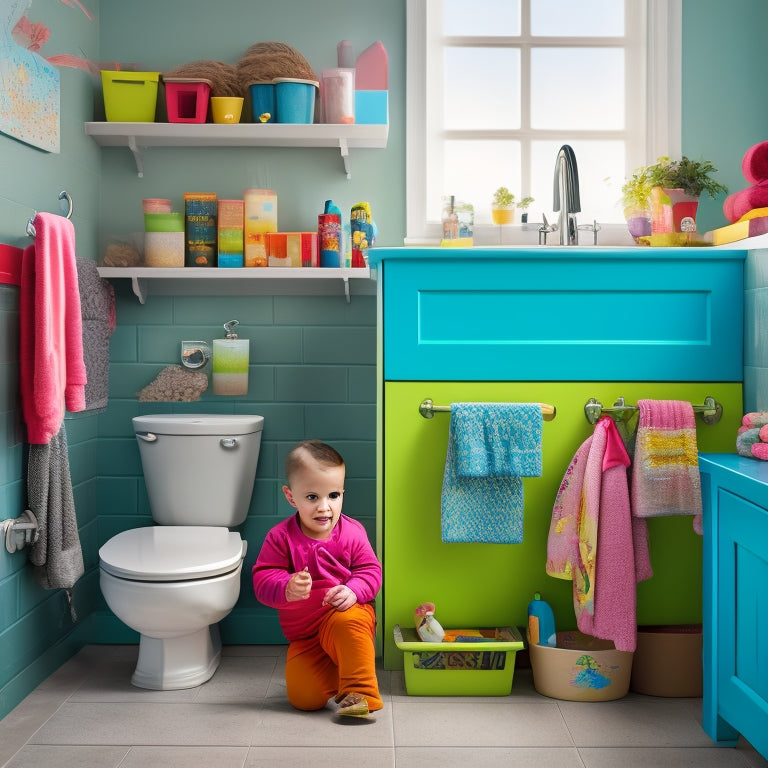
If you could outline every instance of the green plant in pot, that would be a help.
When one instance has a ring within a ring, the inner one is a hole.
[[[522,211],[521,216],[521,223],[527,223],[528,217],[527,208],[535,201],[533,197],[527,196],[517,202],[516,207]]]
[[[500,186],[494,193],[491,205],[491,214],[493,223],[499,225],[511,224],[514,219],[515,201],[515,196],[506,186]]]
[[[713,199],[720,193],[727,193],[727,188],[711,177],[717,170],[709,160],[692,160],[686,156],[676,161],[665,156],[659,158],[655,164],[637,169],[622,188],[624,209],[630,231],[637,240],[639,230],[647,228],[642,222],[646,212],[650,211],[651,231],[644,234],[665,234],[677,232],[695,232],[698,203],[701,194],[707,192]]]

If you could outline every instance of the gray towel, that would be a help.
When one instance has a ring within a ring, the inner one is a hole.
[[[93,260],[85,258],[76,258],[81,305],[83,350],[83,357],[87,375],[87,382],[85,388],[85,410],[105,409],[108,403],[109,377],[109,341],[115,326],[115,309],[114,292],[110,283],[99,277],[97,265]]]
[[[71,589],[84,571],[84,565],[72,488],[65,429],[64,425],[48,444],[30,444],[27,477],[28,506],[36,517],[39,525],[39,539],[30,547],[29,560],[34,565],[38,580],[45,589],[65,589],[69,598],[73,621],[77,619],[72,604]]]

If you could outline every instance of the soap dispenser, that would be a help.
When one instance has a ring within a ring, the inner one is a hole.
[[[235,329],[240,321],[232,320],[224,324],[226,339],[213,339],[213,391],[215,395],[243,395],[248,393],[249,339],[239,339]]]

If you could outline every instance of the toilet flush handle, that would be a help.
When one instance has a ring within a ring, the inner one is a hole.
[[[157,435],[153,433],[149,432],[145,433],[138,433],[137,431],[136,436],[137,438],[146,442],[153,442],[157,441]]]
[[[228,449],[233,449],[238,446],[238,442],[236,438],[229,437],[227,438],[223,438],[220,440],[220,444],[223,448]]]

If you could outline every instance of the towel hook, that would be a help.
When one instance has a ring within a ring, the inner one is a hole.
[[[74,205],[73,204],[73,200],[71,196],[66,190],[62,190],[58,195],[58,199],[62,200],[66,199],[68,204],[68,210],[65,215],[67,219],[71,219],[73,212]],[[29,236],[34,238],[36,236],[36,232],[33,221],[34,221],[34,216],[28,220],[26,227],[26,234]],[[35,215],[38,213],[35,210]]]

